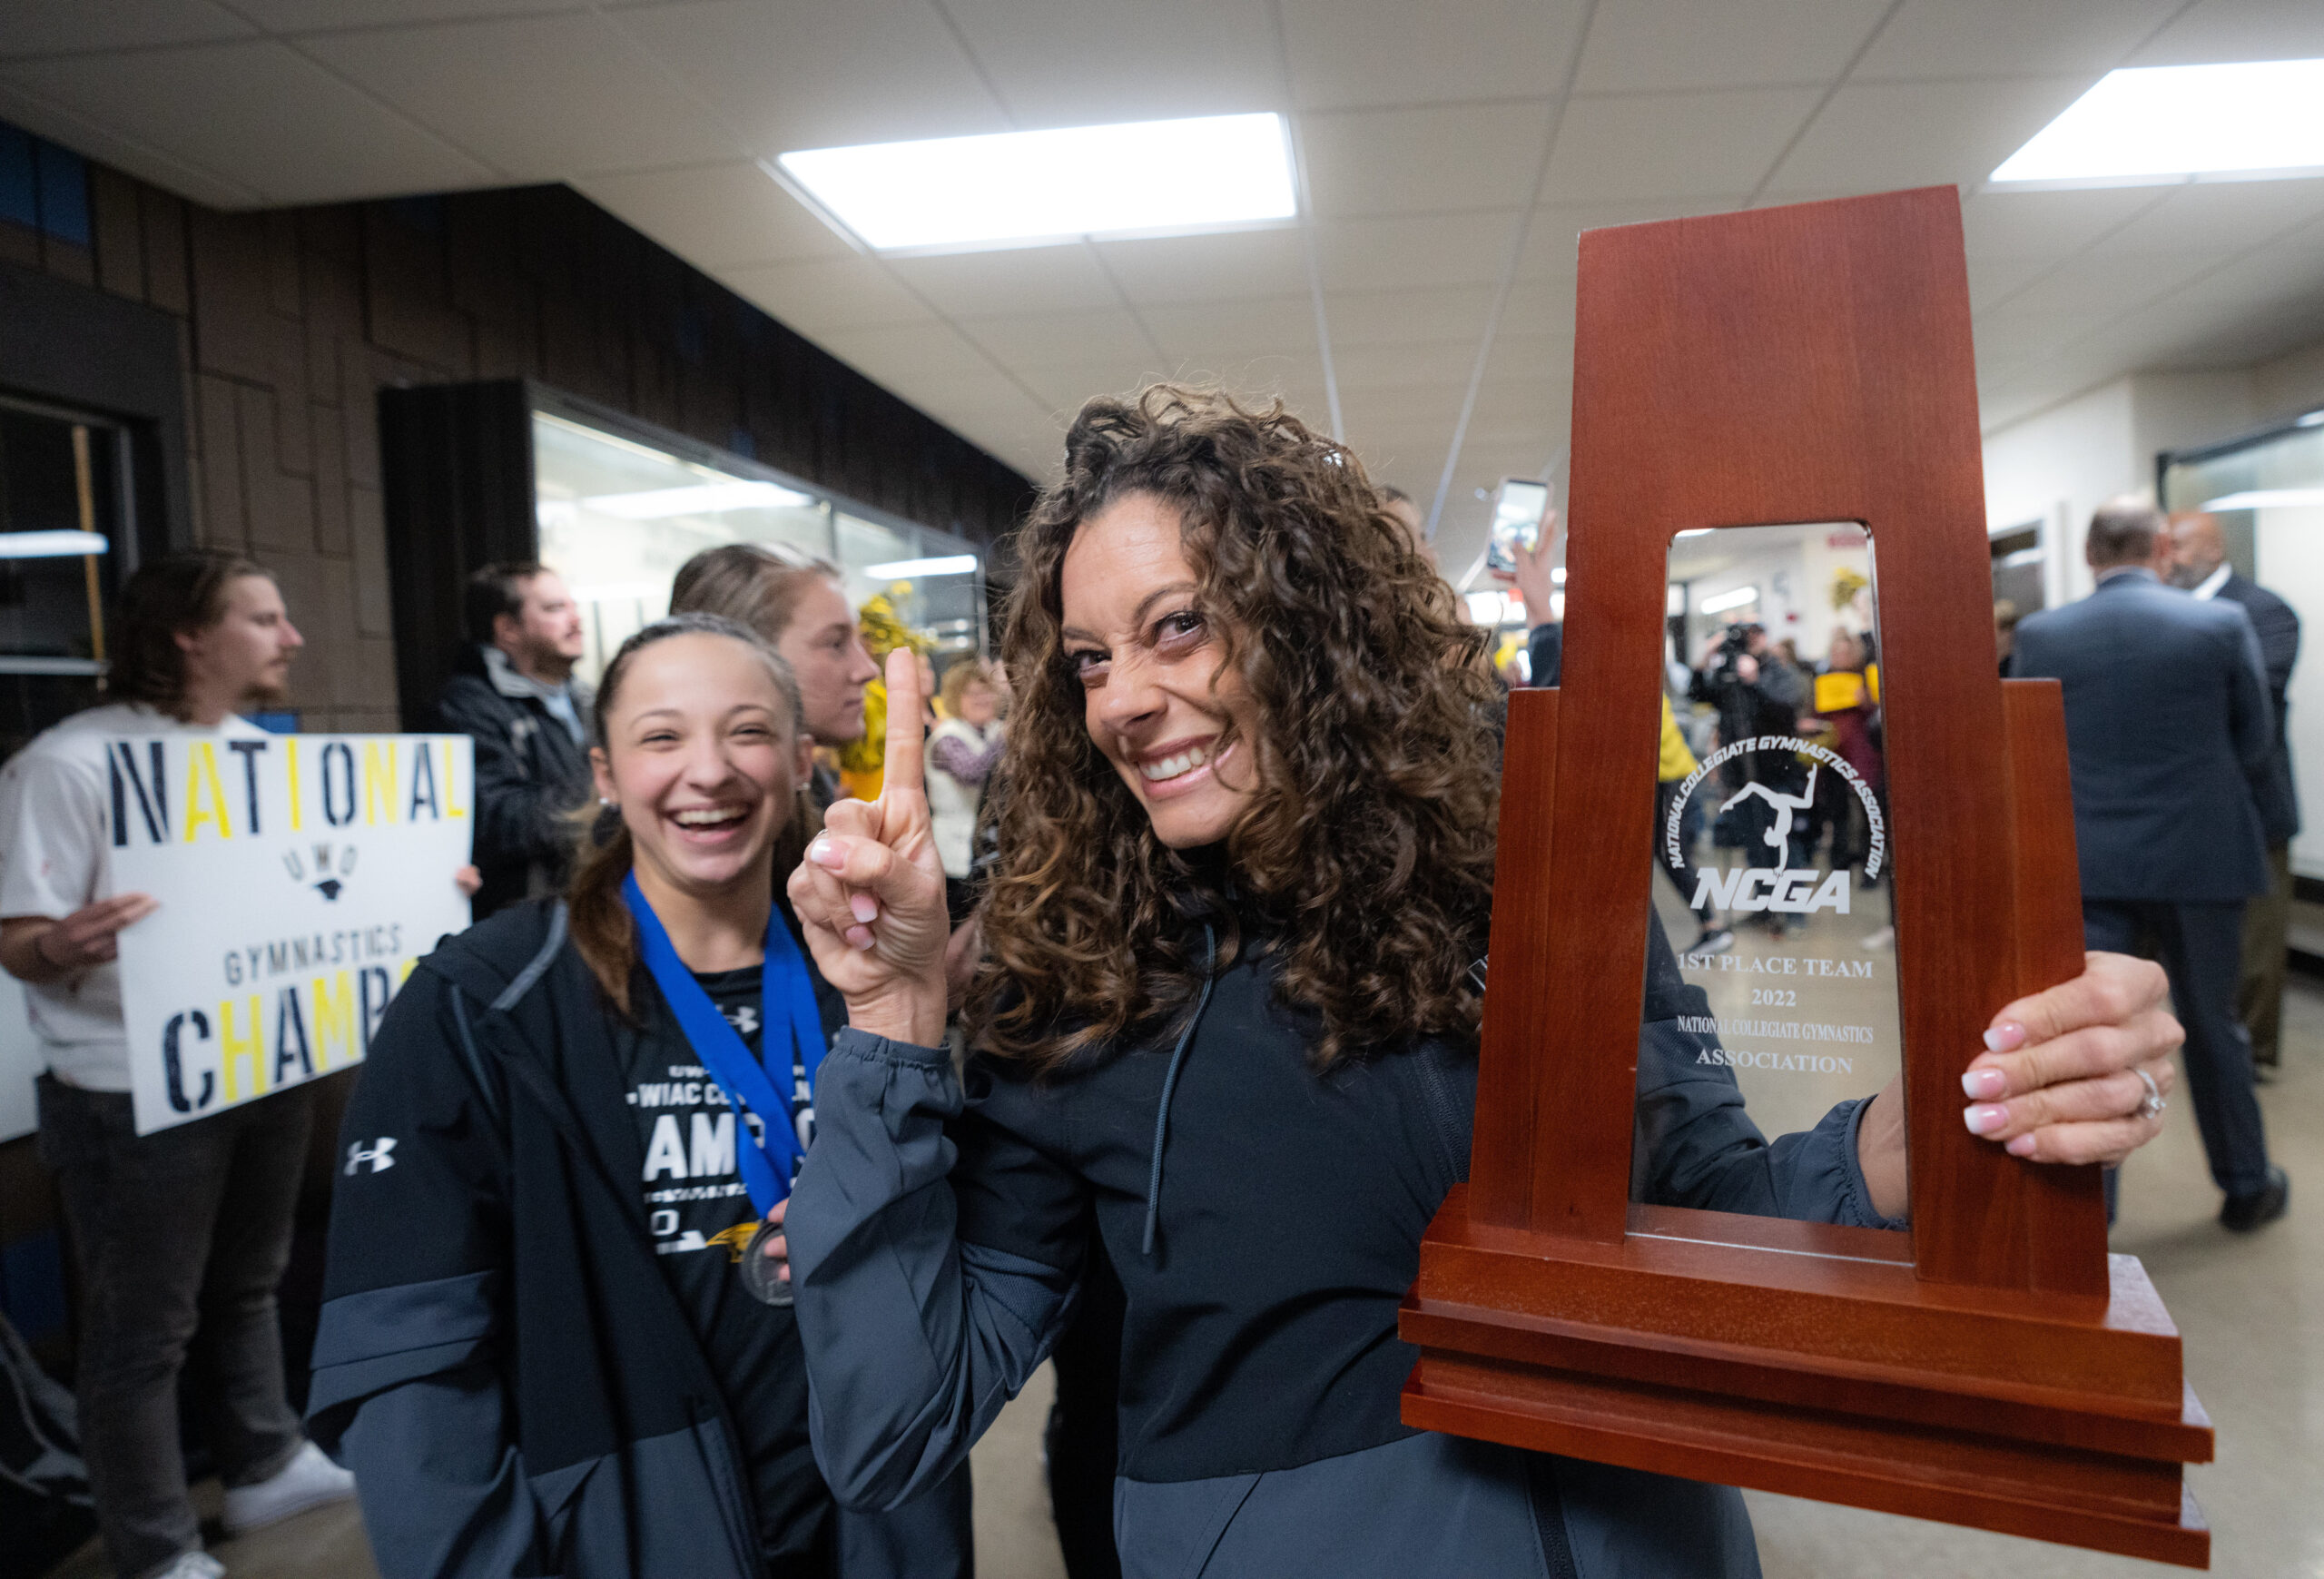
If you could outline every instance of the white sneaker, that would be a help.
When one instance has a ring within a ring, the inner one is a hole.
[[[182,1554],[167,1567],[152,1575],[149,1579],[222,1579],[227,1571],[217,1559],[200,1550],[192,1550]]]
[[[239,1534],[268,1525],[314,1507],[350,1498],[355,1492],[354,1476],[333,1463],[319,1447],[308,1441],[283,1468],[268,1479],[224,1492],[223,1525],[228,1533]]]

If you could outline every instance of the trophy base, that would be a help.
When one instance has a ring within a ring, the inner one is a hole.
[[[2210,1532],[2183,1483],[2182,1465],[2211,1459],[2212,1427],[2181,1374],[2179,1338],[2135,1258],[2110,1257],[2111,1297],[2103,1299],[1929,1284],[1915,1276],[1904,1234],[1637,1206],[1621,1244],[1588,1243],[1469,1223],[1465,1189],[1455,1189],[1424,1239],[1420,1278],[1402,1308],[1400,1335],[1423,1351],[1402,1397],[1406,1424],[1630,1467],[1833,1502],[2194,1567],[2209,1566]]]

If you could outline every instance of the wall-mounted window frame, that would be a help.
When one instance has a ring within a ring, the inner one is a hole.
[[[541,558],[541,493],[533,422],[541,415],[735,479],[768,482],[822,502],[831,534],[819,556],[839,565],[852,600],[860,603],[868,588],[862,572],[881,561],[851,554],[847,523],[859,523],[882,542],[905,546],[908,558],[974,558],[975,577],[936,624],[940,665],[955,654],[990,651],[991,552],[955,534],[872,506],[840,490],[612,408],[532,380],[510,380],[385,389],[379,392],[382,472],[400,712],[407,727],[425,729],[465,637],[460,628],[461,588],[470,572],[490,562]]]

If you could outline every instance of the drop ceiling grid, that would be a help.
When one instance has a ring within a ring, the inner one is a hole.
[[[754,163],[792,146],[1268,107],[1294,114],[1306,153],[1315,240],[1351,439],[1393,443],[1394,480],[1425,493],[1457,413],[1507,244],[1523,222],[1525,245],[1470,430],[1480,465],[1564,425],[1574,242],[1580,229],[1779,201],[1942,181],[1963,183],[1980,336],[2008,358],[1995,389],[2061,395],[2104,353],[2178,354],[2200,333],[2269,343],[2318,291],[2310,221],[2324,206],[2324,183],[2270,183],[2271,192],[1982,192],[1984,173],[2114,64],[2324,54],[2324,9],[2307,0],[1188,0],[1175,5],[1095,6],[1075,0],[674,0],[586,5],[555,0],[123,0],[101,6],[29,1],[0,43],[0,113],[208,202],[248,205],[560,178],[1029,471],[1045,471],[1071,400],[1155,370],[1215,373],[1320,403],[1320,354],[1298,230],[925,260],[867,259],[793,205]],[[1551,95],[1588,25],[1545,189],[1524,192]],[[2188,333],[2139,331],[2141,316],[2177,312]]]

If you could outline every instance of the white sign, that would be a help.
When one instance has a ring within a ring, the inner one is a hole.
[[[137,1128],[142,1134],[202,1118],[353,1065],[363,1058],[389,999],[419,957],[469,921],[453,874],[470,859],[473,793],[471,741],[464,735],[303,735],[214,739],[182,736],[114,740],[107,745],[115,891],[146,893],[160,902],[155,913],[122,932],[119,959]]]

